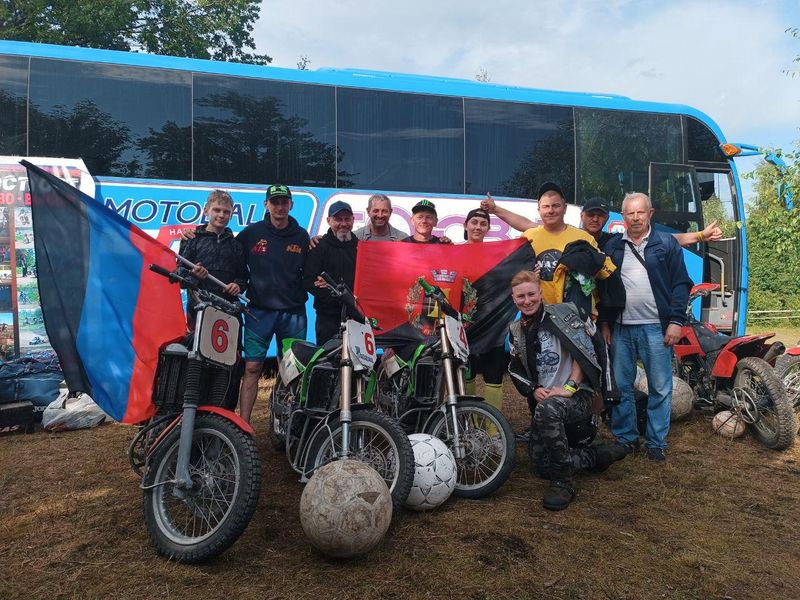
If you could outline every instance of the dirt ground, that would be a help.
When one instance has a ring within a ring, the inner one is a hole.
[[[435,513],[399,513],[381,546],[364,558],[338,562],[319,555],[305,539],[299,521],[298,508],[302,487],[283,456],[276,453],[266,441],[266,403],[262,392],[254,424],[263,460],[263,481],[259,508],[243,537],[221,557],[203,566],[183,566],[157,557],[145,531],[139,482],[126,463],[126,447],[134,432],[131,426],[107,425],[91,430],[50,434],[44,432],[0,438],[0,598],[8,598],[347,598],[595,598],[618,599],[796,598],[800,593],[800,445],[784,453],[762,449],[749,435],[733,442],[711,434],[710,416],[698,413],[672,427],[668,464],[659,467],[640,456],[630,456],[601,475],[578,476],[578,497],[566,512],[549,513],[540,506],[546,483],[532,476],[525,451],[519,446],[517,469],[495,496],[477,502],[452,498]],[[507,387],[505,409],[517,430],[524,426],[526,410]]]

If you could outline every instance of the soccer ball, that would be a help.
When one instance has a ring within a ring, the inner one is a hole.
[[[673,391],[671,409],[671,421],[676,421],[685,417],[691,413],[696,397],[695,392],[687,382],[677,376],[673,376]]]
[[[637,365],[636,370],[636,374],[634,384],[634,388],[639,391],[645,394],[648,394],[648,385],[646,373],[642,367]]]
[[[670,421],[676,421],[682,419],[691,413],[696,397],[694,391],[688,383],[677,376],[673,375],[673,389]],[[648,383],[646,373],[642,367],[637,366],[637,372],[634,384],[634,389],[648,395]]]
[[[744,434],[745,430],[745,424],[741,417],[727,410],[723,410],[715,415],[712,422],[713,431],[720,435],[731,438],[737,438]]]
[[[325,554],[336,558],[347,558],[367,553],[379,544],[389,527],[392,517],[392,499],[386,483],[376,471],[362,462],[353,460],[336,460],[317,470],[304,489],[300,503],[300,515],[302,528],[314,547]]]
[[[408,436],[414,453],[415,465],[415,472],[413,484],[405,504],[407,508],[418,511],[431,510],[439,506],[449,498],[455,488],[457,473],[457,469],[454,457],[442,440],[427,434],[418,433]]]

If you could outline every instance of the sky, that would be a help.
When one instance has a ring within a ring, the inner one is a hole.
[[[357,68],[472,79],[483,70],[493,83],[558,90],[618,94],[637,99],[690,105],[706,113],[720,126],[728,141],[789,150],[800,137],[800,74],[794,77],[786,72],[800,67],[794,60],[800,53],[800,41],[784,31],[789,27],[800,27],[800,0],[577,0],[478,1],[470,0],[383,0],[361,1],[265,0],[253,33],[258,51],[272,56],[274,66],[294,68],[302,55],[310,60],[309,68]],[[740,174],[752,169],[757,162],[752,159],[737,159]],[[751,194],[751,185],[743,181],[745,199]]]

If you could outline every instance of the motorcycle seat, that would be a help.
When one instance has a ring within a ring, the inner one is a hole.
[[[291,351],[295,356],[303,365],[307,365],[317,351],[321,348],[328,352],[329,352],[341,346],[341,338],[337,337],[334,337],[321,346],[307,341],[294,341],[291,345]]]
[[[731,338],[731,336],[717,332],[715,332],[705,327],[698,327],[695,330],[701,348],[706,354],[718,351],[726,345]]]
[[[315,353],[319,350],[319,346],[310,342],[302,341],[294,341],[291,345],[291,351],[303,366],[308,364]]]

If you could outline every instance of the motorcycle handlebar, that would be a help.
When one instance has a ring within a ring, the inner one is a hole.
[[[181,283],[188,289],[195,291],[199,296],[201,300],[206,301],[218,308],[231,314],[238,314],[244,311],[244,305],[233,303],[214,293],[200,288],[197,283],[179,275],[177,272],[172,272],[156,264],[150,264],[148,269],[168,279],[172,283]]]
[[[419,277],[417,281],[423,289],[426,295],[430,296],[438,302],[442,311],[447,315],[456,319],[460,318],[460,314],[450,303],[441,289],[437,286],[431,286],[423,277]]]
[[[350,309],[350,316],[361,323],[367,323],[367,317],[360,308],[353,293],[345,283],[337,283],[327,272],[323,271],[319,275],[325,282],[333,295],[337,297],[341,300],[343,305]],[[343,319],[345,314],[343,311]]]

